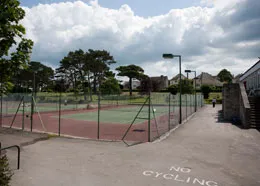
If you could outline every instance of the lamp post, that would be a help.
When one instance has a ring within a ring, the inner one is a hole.
[[[174,57],[178,57],[179,59],[179,76],[180,80],[179,84],[180,82],[180,87],[179,89],[180,93],[179,97],[180,101],[179,108],[180,111],[179,124],[183,123],[182,122],[182,86],[181,71],[181,55],[165,54],[164,54],[161,56],[165,59],[173,59]]]
[[[196,82],[197,76],[196,75],[196,71],[190,70],[185,70],[185,71],[187,74],[193,72],[195,73],[195,79],[194,77],[195,82],[194,82],[195,96],[195,113],[197,110],[197,98],[196,94],[197,96],[196,91]]]

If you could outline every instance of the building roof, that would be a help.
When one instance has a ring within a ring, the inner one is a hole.
[[[161,75],[161,76],[150,77],[150,79],[155,81],[168,80],[168,77],[166,76]]]
[[[241,76],[240,77],[240,81],[241,81],[251,74],[252,73],[256,71],[256,70],[260,68],[260,60],[258,61],[251,67]]]
[[[179,74],[178,74],[171,79],[170,80],[170,81],[174,80],[178,80],[179,78]],[[186,79],[186,75],[185,77],[182,73],[181,75],[182,79]]]
[[[201,84],[206,85],[221,86],[223,86],[223,83],[218,80],[217,76],[212,76],[211,74],[204,72],[203,72],[198,76],[197,77],[201,82]]]

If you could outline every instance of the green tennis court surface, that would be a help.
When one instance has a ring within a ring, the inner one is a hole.
[[[54,111],[58,111],[59,109],[59,105],[54,104],[52,105],[44,105],[38,104],[34,109],[37,113],[37,111],[42,112]],[[87,105],[85,104],[80,104],[76,105],[61,105],[61,110],[65,110],[76,109],[86,108]],[[15,114],[18,108],[18,104],[17,106],[9,107],[7,110],[3,109],[3,113],[10,114]],[[31,112],[31,105],[28,105],[24,107],[24,112],[26,113]],[[22,113],[23,111],[23,106],[21,105],[18,111],[18,113]]]
[[[141,107],[141,106],[137,107],[115,108],[103,110],[100,110],[100,122],[112,123],[125,124],[129,124],[133,121]],[[87,121],[97,121],[98,119],[98,111],[94,111],[96,112],[89,112],[73,114],[64,115],[63,114],[61,118],[67,119],[71,119]],[[154,108],[154,112],[153,113],[152,109],[150,110],[151,114],[151,118],[154,118],[154,114],[155,114],[155,118],[156,117],[169,114],[169,107],[165,106],[159,106],[157,107],[152,107]],[[148,120],[148,116],[149,112],[148,107],[144,107],[141,111],[138,116],[138,118],[145,118],[143,119],[136,119],[135,124],[138,123],[145,122],[143,121]]]

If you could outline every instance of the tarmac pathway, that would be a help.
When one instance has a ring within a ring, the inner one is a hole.
[[[11,186],[120,186],[170,186],[174,185],[179,186],[247,186],[260,186],[260,132],[253,129],[245,130],[226,122],[222,122],[219,116],[220,104],[215,109],[208,105],[197,112],[187,123],[183,124],[175,131],[170,134],[166,139],[152,143],[146,143],[130,147],[126,147],[122,142],[102,142],[85,140],[62,138],[53,138],[23,147],[21,159],[21,169],[15,172]]]

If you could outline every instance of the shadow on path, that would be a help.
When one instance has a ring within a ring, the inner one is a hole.
[[[216,114],[215,119],[217,119],[217,123],[230,123],[235,126],[243,130],[248,130],[246,129],[245,129],[239,120],[229,121],[228,121],[224,119],[223,110],[218,110],[218,112]],[[259,132],[260,132],[260,128],[249,128],[251,129],[255,129]]]

